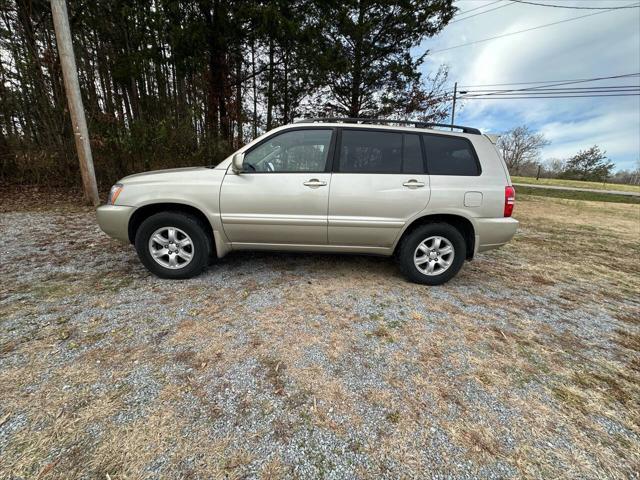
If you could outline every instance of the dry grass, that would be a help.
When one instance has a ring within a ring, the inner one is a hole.
[[[116,269],[99,265],[69,274],[51,266],[27,281],[14,271],[6,272],[14,280],[0,289],[0,315],[4,324],[0,348],[0,477],[51,478],[236,478],[257,476],[265,479],[338,475],[367,478],[421,476],[426,472],[457,477],[596,478],[634,478],[640,461],[640,261],[640,206],[591,203],[532,197],[517,202],[521,233],[504,249],[483,255],[466,265],[460,277],[446,286],[432,289],[406,283],[389,260],[364,257],[273,255],[233,255],[199,279],[175,284],[148,277],[129,254]],[[88,214],[84,230],[76,224],[80,256],[92,254],[82,235],[108,250],[105,258],[123,254],[117,244],[90,231]],[[53,229],[64,227],[64,221],[52,220]],[[84,268],[80,259],[73,268]]]
[[[541,178],[537,180],[535,177],[512,176],[512,181],[518,183],[540,185],[563,186],[601,190],[622,191],[640,193],[640,185],[620,184],[588,181],[570,180],[563,179]]]

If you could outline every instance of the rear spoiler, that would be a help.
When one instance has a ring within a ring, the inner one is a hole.
[[[488,138],[491,143],[495,145],[497,144],[497,142],[501,135],[499,134],[484,134],[485,137]]]

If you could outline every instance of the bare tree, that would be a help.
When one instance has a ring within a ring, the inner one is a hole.
[[[500,136],[497,144],[511,173],[517,174],[526,165],[538,162],[541,149],[551,143],[540,133],[534,133],[526,126],[518,126],[506,132]]]

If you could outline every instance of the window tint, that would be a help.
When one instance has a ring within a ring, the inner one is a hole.
[[[477,162],[470,142],[463,138],[429,135],[423,135],[425,146],[427,159],[428,171],[429,175],[447,175],[470,176],[476,176],[480,174]]]
[[[404,134],[402,173],[424,174],[424,166],[420,143],[418,135],[408,134]]]
[[[246,154],[244,160],[245,171],[249,172],[324,172],[325,168],[332,134],[332,130],[324,129],[314,130],[307,129],[284,132],[271,138]]]
[[[402,134],[376,131],[343,130],[340,153],[339,171],[347,173],[399,173],[401,168]]]
[[[378,131],[351,130],[345,129],[342,133],[338,171],[348,173],[424,173],[420,143],[418,135]]]

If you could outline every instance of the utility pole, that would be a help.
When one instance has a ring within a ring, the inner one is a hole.
[[[456,81],[454,85],[453,100],[451,118],[451,131],[453,131],[453,127],[455,119],[455,112],[457,96],[458,93],[463,94],[469,93],[466,91],[462,91],[458,92],[457,87],[457,83]]]
[[[453,131],[453,128],[455,117],[456,98],[457,94],[457,82],[455,82],[454,87],[453,100],[452,109],[451,120],[451,124],[452,126],[451,131]]]
[[[81,95],[67,12],[66,0],[50,0],[58,50],[60,59],[67,99],[74,133],[76,148],[79,160],[85,196],[88,201],[95,206],[100,205],[87,126]]]

